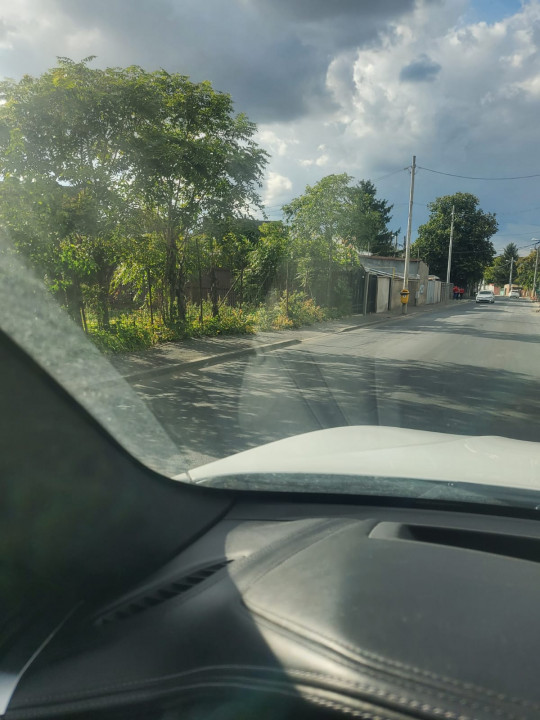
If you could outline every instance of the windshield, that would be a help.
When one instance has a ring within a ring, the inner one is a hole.
[[[0,327],[43,366],[133,455],[162,474],[181,481],[240,488],[426,495],[433,483],[493,486],[517,489],[540,492],[540,417],[538,284],[540,153],[537,142],[540,9],[535,0],[410,2],[210,2],[204,10],[195,2],[79,4],[51,0],[46,9],[33,1],[6,7],[0,28]],[[128,26],[118,20],[123,11],[131,18]]]

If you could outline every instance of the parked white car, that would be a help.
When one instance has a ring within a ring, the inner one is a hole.
[[[512,289],[509,295],[510,298],[520,298],[520,291],[516,289]]]
[[[494,295],[493,291],[489,290],[481,290],[477,292],[476,299],[476,303],[489,303],[494,304]]]

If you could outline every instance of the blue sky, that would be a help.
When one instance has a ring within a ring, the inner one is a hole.
[[[521,0],[473,0],[470,9],[465,15],[466,20],[470,22],[476,22],[483,21],[491,23],[503,19],[512,15],[519,11],[522,5]]]

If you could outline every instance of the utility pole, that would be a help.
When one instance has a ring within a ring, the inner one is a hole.
[[[539,252],[539,246],[537,243],[536,250],[536,258],[534,275],[533,286],[533,293],[534,293],[533,297],[536,297],[536,288],[537,272],[538,268]]]
[[[410,193],[407,232],[405,251],[404,276],[403,287],[404,290],[408,289],[410,252],[410,246],[412,226],[412,217],[414,193],[414,187],[416,164],[416,156],[412,157]],[[405,315],[407,312],[407,304],[402,304],[402,311]]]
[[[450,282],[451,265],[452,251],[453,239],[454,223],[455,209],[453,204],[452,208],[451,217],[450,238],[449,242],[448,261],[447,268],[446,283],[449,284]]]
[[[509,281],[509,296],[512,290],[512,285],[513,269],[513,265],[514,259],[512,255],[511,262],[510,272]]]

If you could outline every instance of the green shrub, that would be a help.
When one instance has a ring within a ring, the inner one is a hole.
[[[330,317],[336,317],[340,314],[335,310],[327,311],[315,304],[314,300],[300,292],[289,293],[288,304],[284,292],[281,297],[276,294],[265,304],[255,307],[241,309],[222,305],[218,317],[213,317],[210,302],[203,302],[203,315],[201,323],[199,306],[189,303],[185,322],[164,323],[159,315],[155,315],[152,323],[148,312],[144,310],[120,313],[110,320],[110,328],[106,331],[98,328],[96,318],[90,314],[87,321],[90,339],[104,352],[131,352],[148,348],[159,343],[178,341],[193,337],[252,334],[258,331],[291,329],[319,322]]]
[[[188,334],[192,337],[213,336],[237,334],[253,334],[255,331],[255,325],[251,313],[244,313],[241,309],[224,306],[220,310],[219,316],[213,317],[211,313],[203,315],[202,324],[199,318],[190,322],[188,329]]]
[[[100,349],[106,352],[112,352],[133,351],[150,347],[155,343],[154,332],[150,324],[147,325],[137,313],[133,313],[119,316],[110,320],[110,326],[108,330],[99,329],[95,323],[88,323],[90,337]]]
[[[316,305],[314,301],[301,292],[289,293],[288,304],[285,294],[281,297],[279,304],[279,314],[290,321],[295,328],[323,321],[326,317],[325,312],[320,306]],[[288,313],[287,310],[287,303],[288,305]]]

